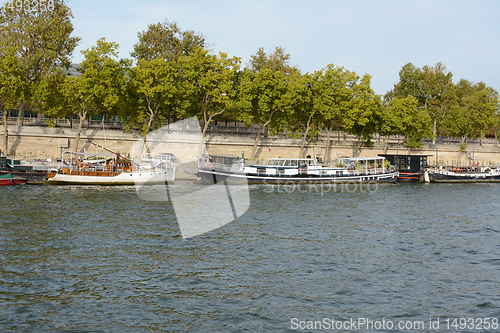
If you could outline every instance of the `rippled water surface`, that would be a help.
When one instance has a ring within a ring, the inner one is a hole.
[[[340,187],[326,193],[307,187],[290,191],[258,185],[250,186],[250,207],[246,213],[231,223],[211,232],[189,239],[182,239],[171,202],[147,202],[138,197],[134,187],[48,186],[0,187],[0,332],[214,332],[218,331],[251,332],[312,331],[306,327],[309,321],[337,320],[344,321],[353,318],[367,318],[373,321],[425,321],[423,332],[444,332],[457,330],[445,326],[445,320],[455,318],[500,318],[500,186],[496,184],[382,184],[376,189]],[[429,328],[429,318],[440,319],[439,330]],[[350,331],[368,332],[376,330],[359,327]],[[480,332],[500,331],[490,328]],[[376,332],[399,330],[380,329]]]

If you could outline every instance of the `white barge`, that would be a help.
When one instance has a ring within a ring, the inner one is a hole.
[[[236,182],[240,179],[249,183],[293,183],[308,182],[315,183],[319,182],[334,183],[365,182],[396,182],[398,173],[393,166],[388,166],[384,157],[369,157],[347,158],[341,159],[338,167],[325,167],[317,164],[315,159],[307,158],[273,158],[268,160],[262,165],[245,165],[244,160],[234,156],[213,155],[209,159],[199,163],[197,174],[202,182],[218,183],[231,177],[231,182]]]

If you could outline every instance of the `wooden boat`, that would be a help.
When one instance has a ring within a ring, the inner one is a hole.
[[[10,174],[3,174],[5,175],[0,175],[0,186],[4,186],[21,185],[26,184],[28,181],[28,179],[26,178],[15,177],[14,175]]]
[[[199,163],[197,175],[202,182],[216,183],[227,180],[230,176],[230,182],[236,182],[240,181],[250,183],[299,183],[303,182],[316,183],[337,183],[360,182],[393,182],[397,180],[398,173],[393,166],[386,168],[385,157],[373,157],[345,158],[340,161],[342,166],[336,167],[324,167],[316,164],[316,160],[309,158],[273,158],[268,160],[262,165],[245,165],[244,160],[234,156],[213,155],[208,159]]]
[[[425,177],[427,182],[446,182],[450,183],[457,182],[500,182],[500,168],[493,169],[489,167],[477,167],[469,167],[431,168],[427,168]]]
[[[65,152],[63,158],[64,164],[58,168],[57,172],[54,176],[49,178],[48,182],[54,184],[74,184],[97,185],[147,185],[162,184],[175,181],[175,167],[169,161],[165,160],[164,154],[159,154],[158,158],[149,155],[147,159],[137,162],[133,161],[117,153],[111,151],[103,147],[101,147],[110,153],[87,153]]]

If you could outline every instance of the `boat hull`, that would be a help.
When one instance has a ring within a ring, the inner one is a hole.
[[[13,178],[11,179],[0,179],[0,186],[6,186],[21,185],[26,184],[28,181],[28,179],[22,178]]]
[[[453,172],[445,173],[429,172],[428,174],[430,182],[456,183],[463,182],[500,182],[500,174],[494,173],[457,173]]]
[[[253,184],[264,183],[274,184],[279,183],[283,184],[290,183],[343,183],[364,182],[368,183],[375,182],[397,182],[398,171],[377,174],[357,175],[326,176],[310,175],[297,175],[285,177],[273,176],[261,176],[245,174],[246,173],[224,171],[220,170],[199,169],[197,175],[200,179],[201,182],[216,183],[226,181],[230,177],[229,182],[234,183],[239,183],[237,182]]]
[[[50,172],[40,171],[0,171],[0,176],[2,175],[11,174],[16,177],[23,178],[27,179],[27,182],[31,184],[37,183],[41,183],[46,182],[50,175]]]
[[[55,184],[91,185],[149,185],[164,184],[167,182],[175,182],[175,168],[165,169],[166,170],[153,171],[123,172],[117,175],[111,176],[101,176],[81,175],[57,173],[54,177],[48,179],[48,183]]]

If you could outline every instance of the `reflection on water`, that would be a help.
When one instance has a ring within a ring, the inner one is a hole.
[[[278,192],[265,185],[249,185],[251,206],[243,216],[217,230],[186,240],[182,239],[172,203],[141,200],[133,187],[51,186],[31,186],[0,188],[0,303],[0,331],[77,331],[81,332],[196,331],[291,331],[291,319],[310,320],[364,318],[375,320],[423,320],[427,324],[430,318],[474,317],[500,317],[498,292],[500,261],[500,197],[497,184],[381,184],[376,191],[332,191],[325,193],[298,191]],[[440,331],[447,331],[442,323]]]

